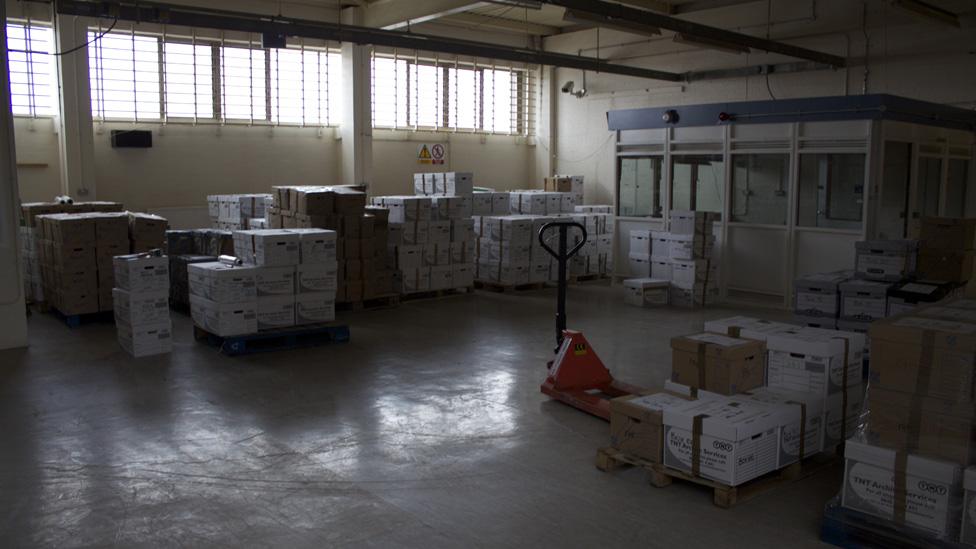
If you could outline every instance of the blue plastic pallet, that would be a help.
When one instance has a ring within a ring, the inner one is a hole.
[[[114,315],[113,311],[106,311],[86,314],[66,315],[55,308],[51,308],[52,313],[63,321],[70,328],[76,328],[83,324],[98,322],[109,322],[114,323]]]
[[[234,356],[265,352],[302,348],[323,345],[331,343],[344,343],[350,341],[350,331],[348,325],[330,324],[288,328],[237,336],[221,337],[194,326],[194,335],[197,340],[205,340],[211,345],[219,347],[224,354]]]
[[[913,548],[928,549],[964,549],[970,546],[954,542],[934,539],[923,532],[907,527],[897,525],[890,521],[842,507],[836,499],[826,504],[821,529],[821,542],[849,549]]]

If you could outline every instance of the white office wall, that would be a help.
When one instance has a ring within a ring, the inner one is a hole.
[[[618,109],[671,106],[728,101],[768,100],[770,90],[777,99],[867,93],[886,93],[969,108],[976,107],[976,78],[973,33],[976,28],[976,13],[971,2],[956,2],[948,8],[967,13],[963,18],[963,28],[956,29],[903,13],[881,2],[869,3],[867,31],[869,38],[868,65],[859,63],[865,52],[864,30],[861,25],[861,3],[847,0],[774,0],[770,31],[772,38],[854,59],[854,65],[847,69],[771,75],[768,90],[765,77],[759,76],[679,84],[604,74],[586,73],[588,96],[580,100],[557,90],[569,79],[581,84],[582,72],[574,69],[556,69],[555,172],[586,175],[586,199],[591,202],[611,202],[614,194],[614,152],[612,133],[607,130],[606,111]],[[739,55],[675,44],[667,34],[652,38],[602,29],[599,33],[600,56],[607,61],[674,72],[738,67],[750,65],[796,61],[787,57],[755,53]],[[698,12],[688,19],[762,36],[766,33],[765,3],[749,2],[739,6]],[[548,37],[543,44],[548,51],[596,56],[597,31],[593,29]]]

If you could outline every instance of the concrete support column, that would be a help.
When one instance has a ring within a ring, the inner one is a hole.
[[[6,112],[0,119],[0,349],[27,346],[27,327],[24,297],[24,289],[19,250],[18,225],[19,194],[17,180],[16,155],[10,93],[6,27],[4,24],[0,40],[0,107]],[[0,1],[0,21],[6,21],[6,4]]]
[[[339,132],[341,139],[341,184],[370,184],[372,177],[371,75],[369,47],[344,43],[341,48],[342,56],[343,83],[342,96],[343,112]],[[342,9],[342,20],[343,24],[361,25],[363,18],[363,8],[354,7]]]
[[[56,57],[60,97],[59,133],[61,176],[61,191],[78,200],[96,200],[94,156],[94,143],[88,56],[88,48],[82,48],[76,52]],[[88,26],[85,18],[55,14],[55,49],[61,53],[88,42]]]

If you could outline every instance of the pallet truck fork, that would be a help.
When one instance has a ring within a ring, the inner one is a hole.
[[[615,380],[581,332],[566,328],[566,317],[567,261],[580,250],[587,240],[587,232],[584,226],[576,222],[566,221],[558,221],[545,224],[539,231],[538,238],[542,247],[558,261],[558,290],[556,324],[556,358],[548,364],[548,375],[541,387],[541,392],[554,399],[606,420],[610,418],[609,399],[641,392],[641,388]],[[559,229],[558,251],[546,245],[545,234],[552,229]],[[568,230],[575,227],[581,231],[582,237],[572,248],[568,248]]]

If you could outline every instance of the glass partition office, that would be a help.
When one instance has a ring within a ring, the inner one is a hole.
[[[763,225],[786,225],[789,205],[788,198],[790,175],[790,158],[788,154],[739,154],[732,156],[730,222]]]

